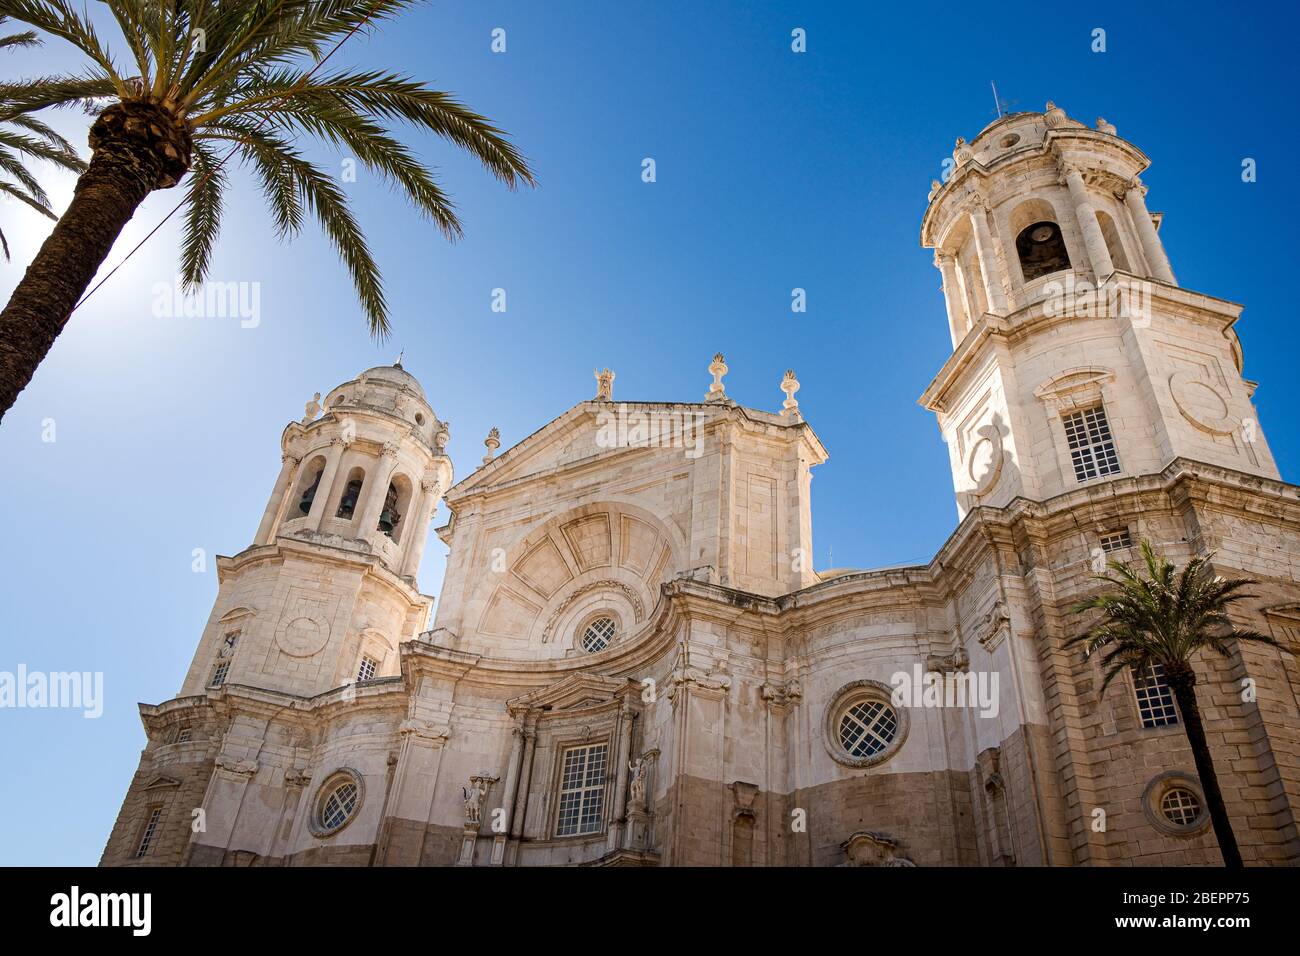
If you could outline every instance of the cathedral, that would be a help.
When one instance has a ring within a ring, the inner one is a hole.
[[[282,466],[251,544],[218,562],[219,592],[177,696],[139,709],[148,740],[101,859],[102,866],[982,866],[1219,864],[1220,858],[1178,709],[1158,667],[1118,678],[1102,693],[1099,666],[1064,646],[1085,624],[1072,610],[1109,560],[1133,561],[1143,539],[1176,563],[1213,551],[1216,572],[1258,580],[1241,623],[1295,646],[1300,640],[1300,487],[1282,482],[1254,408],[1235,323],[1243,307],[1178,285],[1139,177],[1150,161],[1103,119],[1085,126],[1049,102],[1045,111],[1004,115],[957,149],[930,193],[919,236],[939,269],[953,348],[919,398],[935,416],[949,451],[959,523],[929,563],[876,570],[812,568],[811,478],[829,454],[799,410],[797,377],[786,372],[778,411],[742,407],[726,395],[726,359],[715,355],[698,401],[617,402],[610,370],[597,372],[596,393],[504,451],[494,429],[482,458],[454,477],[446,425],[402,364],[372,368],[333,389],[282,432]],[[1300,662],[1272,646],[1232,645],[1229,658],[1197,659],[1199,699],[1229,814],[1247,865],[1300,864]],[[438,603],[415,585],[438,502],[451,516],[435,533],[450,551]]]

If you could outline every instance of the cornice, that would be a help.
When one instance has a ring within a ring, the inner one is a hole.
[[[1064,325],[1101,322],[1115,318],[1107,315],[1049,315],[1046,297],[1024,305],[1005,316],[986,314],[979,318],[942,366],[917,401],[928,410],[937,413],[945,411],[948,392],[963,378],[967,371],[986,357],[989,348],[998,343],[1009,346],[1030,337]],[[1158,316],[1206,321],[1227,338],[1233,347],[1234,359],[1240,372],[1240,346],[1234,327],[1244,307],[1238,303],[1117,270],[1096,292],[1099,298],[1122,283],[1142,283],[1149,286],[1153,301],[1164,307]]]
[[[428,606],[435,598],[424,594],[393,572],[378,554],[349,549],[290,535],[279,535],[272,544],[250,546],[233,556],[218,555],[216,560],[219,583],[225,582],[227,575],[240,573],[259,564],[283,562],[286,554],[303,555],[313,561],[361,571],[402,596],[413,609]]]
[[[969,192],[988,193],[986,184],[996,177],[1002,177],[1016,166],[1055,159],[1061,151],[1081,148],[1115,154],[1132,167],[1131,176],[1140,175],[1150,164],[1150,160],[1140,149],[1120,137],[1082,126],[1068,126],[1048,130],[1042,142],[1001,154],[986,166],[974,157],[959,165],[929,201],[921,220],[920,243],[923,248],[933,248],[938,243],[935,234],[937,222],[950,204],[960,202],[962,196]],[[994,127],[990,125],[969,144],[973,152]]]

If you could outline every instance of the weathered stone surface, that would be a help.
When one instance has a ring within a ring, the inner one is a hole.
[[[285,466],[251,547],[219,562],[221,590],[178,698],[141,709],[148,742],[103,856],[104,865],[701,865],[1188,865],[1218,862],[1217,844],[1204,820],[1179,832],[1163,823],[1152,797],[1177,782],[1198,786],[1181,726],[1142,727],[1131,678],[1119,679],[1099,698],[1100,670],[1062,647],[1082,626],[1069,609],[1094,587],[1099,559],[1132,559],[1143,537],[1176,562],[1214,550],[1216,571],[1260,580],[1242,622],[1293,644],[1300,642],[1300,488],[1281,482],[1254,413],[1233,324],[1241,307],[1177,287],[1136,181],[1147,159],[1107,128],[1088,130],[1058,110],[1004,117],[959,150],[957,172],[933,192],[921,232],[943,274],[955,350],[924,395],[950,445],[960,524],[932,561],[914,568],[813,570],[810,475],[827,454],[794,402],[778,413],[740,407],[727,397],[719,354],[705,403],[617,403],[602,372],[599,392],[483,464],[453,487],[442,425],[415,380],[398,367],[374,369],[337,388],[284,431]],[[1250,864],[1300,863],[1300,662],[1265,647],[1233,647],[1229,658],[1196,661],[1205,724],[1242,854]],[[1065,417],[1101,404],[1108,419],[1118,470],[1077,480]],[[916,669],[942,674],[943,687],[989,691],[986,708],[886,703],[891,686]],[[436,619],[414,583],[433,506],[444,496],[454,518],[437,532],[450,549]],[[1062,290],[1079,281],[1138,292],[1145,312],[1094,310]],[[882,742],[849,754],[839,740],[846,711],[856,719]],[[1022,233],[1043,221],[1062,245],[1019,258]],[[1029,271],[1068,260],[1071,269],[1027,279]],[[799,384],[791,372],[780,389],[791,402]],[[363,482],[350,509],[341,507],[353,481]],[[391,536],[379,523],[399,512]]]

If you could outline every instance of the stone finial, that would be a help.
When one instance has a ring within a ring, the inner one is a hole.
[[[958,137],[956,141],[955,148],[953,154],[956,165],[960,167],[973,158],[973,152],[963,137]]]
[[[500,436],[498,427],[492,427],[484,441],[487,452],[481,461],[486,465],[491,462],[494,458],[496,450],[500,447]]]
[[[318,391],[313,397],[305,406],[305,413],[301,423],[305,425],[314,421],[320,412],[322,407],[320,403],[321,396]]]
[[[1117,128],[1102,117],[1098,117],[1096,123],[1096,129],[1101,132],[1110,135],[1117,135]]]
[[[450,438],[450,434],[449,430],[450,426],[450,422],[439,422],[434,434],[434,445],[439,454],[444,454],[446,446]]]
[[[728,401],[722,379],[729,370],[722,353],[718,351],[707,369],[713,375],[713,381],[705,398],[705,403],[724,403]]]
[[[942,188],[942,183],[938,180],[932,180],[928,196],[928,201],[933,201],[935,197]]]
[[[1049,129],[1055,129],[1065,126],[1069,121],[1067,116],[1064,110],[1056,106],[1050,99],[1046,104],[1044,115],[1045,122]]]
[[[612,386],[616,374],[606,367],[603,371],[592,370],[598,383],[598,390],[594,400],[598,401],[612,401]]]
[[[787,369],[780,386],[786,397],[783,403],[783,415],[797,421],[801,419],[798,402],[793,395],[800,389],[800,385],[792,369]]]

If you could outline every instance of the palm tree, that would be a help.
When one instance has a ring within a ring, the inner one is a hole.
[[[26,166],[25,159],[39,159],[80,175],[87,167],[70,143],[46,124],[21,107],[10,104],[0,95],[0,195],[25,204],[51,219],[55,219],[47,193]],[[0,50],[39,46],[41,41],[34,31],[0,35]],[[0,227],[0,250],[7,262],[10,258],[10,251],[6,236]],[[7,23],[7,18],[0,15],[0,27]]]
[[[451,240],[463,232],[453,204],[423,163],[386,128],[399,121],[434,133],[471,153],[505,185],[536,184],[526,162],[501,131],[449,95],[392,72],[320,70],[338,44],[371,23],[392,18],[416,3],[409,0],[105,0],[126,47],[128,67],[118,63],[90,20],[67,0],[0,0],[0,12],[75,45],[90,62],[85,73],[42,76],[0,86],[0,96],[27,110],[79,104],[98,113],[88,135],[92,156],[73,198],[0,314],[0,417],[9,409],[56,339],[128,220],[150,192],[175,186],[192,170],[184,200],[181,278],[190,288],[204,280],[219,229],[228,180],[227,155],[252,169],[280,238],[295,236],[308,212],[316,218],[349,271],[373,335],[382,341],[390,330],[380,272],[339,183],[297,147],[304,136],[343,150],[399,190]]]
[[[1254,597],[1242,590],[1258,582],[1247,579],[1223,579],[1209,571],[1214,554],[1192,558],[1179,573],[1173,563],[1155,554],[1149,542],[1141,543],[1146,576],[1115,560],[1107,565],[1113,573],[1096,576],[1114,588],[1076,604],[1074,612],[1102,611],[1101,620],[1086,633],[1067,642],[1067,646],[1083,644],[1085,662],[1100,650],[1104,674],[1101,693],[1125,667],[1139,675],[1152,665],[1161,665],[1178,707],[1225,867],[1241,868],[1242,861],[1223,800],[1207,741],[1195,692],[1197,677],[1191,659],[1205,649],[1227,657],[1229,640],[1256,642],[1281,647],[1272,637],[1234,625],[1228,613],[1235,603]]]

